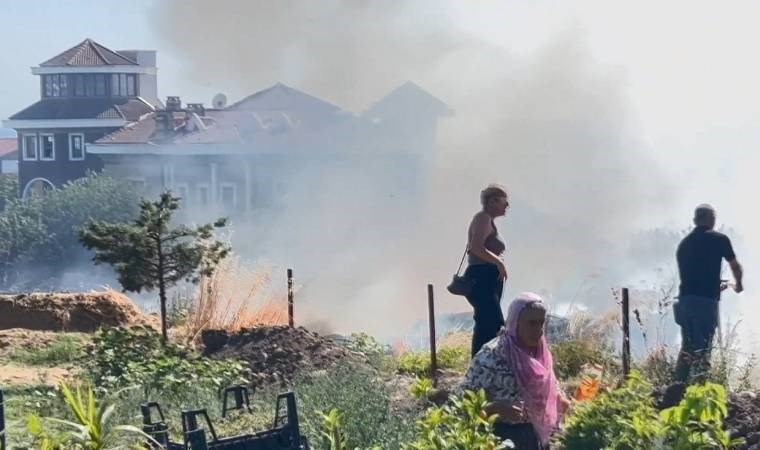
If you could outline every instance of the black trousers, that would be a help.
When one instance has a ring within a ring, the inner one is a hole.
[[[465,276],[475,281],[471,294],[466,298],[474,310],[474,326],[471,353],[473,357],[484,344],[496,337],[500,329],[504,324],[504,319],[500,304],[504,285],[500,279],[497,267],[491,264],[484,264],[480,265],[471,265],[466,269]]]
[[[694,371],[693,378],[698,382],[706,381],[710,368],[710,358],[713,340],[718,322],[718,302],[714,299],[695,296],[682,296],[674,308],[675,321],[681,326],[682,343],[675,369],[675,380],[684,383],[688,381],[690,372]]]
[[[494,433],[499,439],[503,440],[508,439],[512,441],[516,450],[544,450],[536,434],[532,425],[528,423],[524,424],[514,424],[494,423]]]

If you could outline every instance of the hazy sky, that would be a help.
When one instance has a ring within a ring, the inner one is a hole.
[[[581,37],[595,61],[624,80],[625,94],[630,105],[629,127],[634,127],[645,150],[676,188],[674,192],[662,192],[662,199],[677,199],[675,208],[641,220],[643,225],[687,226],[693,205],[709,201],[717,207],[721,220],[742,234],[746,243],[744,259],[749,263],[757,259],[751,252],[760,248],[760,216],[756,209],[755,193],[760,186],[756,172],[760,165],[760,157],[755,156],[760,138],[760,46],[760,1],[641,1],[621,2],[599,1],[429,1],[430,21],[445,18],[455,27],[516,55],[528,55],[565,31]],[[88,37],[112,49],[158,49],[159,96],[180,95],[183,100],[209,102],[215,92],[227,92],[233,100],[251,92],[241,92],[239,86],[216,85],[214,79],[202,82],[183,73],[190,67],[171,51],[175,47],[164,40],[158,11],[167,12],[165,3],[159,7],[156,0],[107,1],[1,0],[0,60],[0,118],[5,118],[35,101],[39,96],[37,79],[28,69]],[[753,304],[755,279],[760,273],[748,264],[748,294],[742,297],[739,311],[750,312],[757,309]],[[175,0],[171,6],[180,9],[187,5]],[[204,29],[186,31],[203,36]],[[446,92],[436,92],[446,102]],[[282,81],[291,81],[285,73]]]

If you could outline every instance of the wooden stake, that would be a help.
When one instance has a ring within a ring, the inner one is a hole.
[[[291,328],[295,327],[294,326],[294,304],[293,281],[293,271],[289,268],[287,271],[287,284],[288,306],[288,323]]]
[[[430,346],[431,366],[430,364],[431,378],[435,386],[437,383],[437,363],[436,340],[435,320],[434,299],[433,285],[429,283],[427,287],[428,295],[429,323],[430,337]]]
[[[622,368],[624,377],[627,378],[630,372],[631,355],[630,350],[630,329],[629,306],[629,292],[628,288],[622,288],[622,326],[623,336],[622,359]]]

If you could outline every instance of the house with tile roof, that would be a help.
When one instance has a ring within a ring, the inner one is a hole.
[[[18,174],[18,145],[16,138],[0,138],[0,173],[5,174]]]
[[[326,177],[353,177],[364,186],[374,186],[390,203],[417,192],[424,181],[425,167],[434,153],[437,120],[452,113],[444,104],[415,85],[405,84],[401,92],[395,90],[377,106],[362,114],[350,113],[332,104],[280,82],[224,108],[212,109],[199,104],[183,105],[178,97],[168,97],[165,109],[158,110],[88,145],[87,152],[101,158],[106,172],[114,176],[130,178],[152,196],[168,188],[183,198],[185,204],[206,211],[245,213],[284,204],[286,196],[299,192],[306,198],[326,183]]]
[[[87,154],[85,145],[136,121],[163,106],[157,96],[156,51],[144,50],[113,51],[89,38],[31,69],[32,74],[40,77],[40,100],[18,112],[2,122],[4,126],[15,129],[17,136],[19,184],[22,196],[42,194],[49,189],[61,186],[69,181],[84,176],[87,172],[102,170],[102,163],[98,158]]]
[[[195,206],[206,212],[211,209],[244,213],[281,204],[285,195],[300,190],[308,195],[324,183],[320,177],[355,177],[361,185],[376,186],[390,202],[419,190],[434,153],[438,119],[453,114],[445,104],[410,81],[398,87],[359,115],[280,82],[224,107],[209,108],[193,103],[183,105],[179,97],[168,97],[165,104],[158,100],[155,51],[113,51],[88,39],[31,69],[33,74],[40,76],[40,100],[10,117],[3,124],[18,131],[20,189],[23,196],[37,195],[84,175],[89,171],[100,171],[131,181],[150,196],[169,189],[182,196],[184,205]]]

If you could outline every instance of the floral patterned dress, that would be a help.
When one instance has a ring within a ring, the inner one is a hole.
[[[518,403],[522,400],[518,384],[511,366],[504,356],[498,349],[499,338],[498,337],[485,344],[472,360],[463,382],[459,388],[461,393],[466,390],[477,391],[483,388],[489,401],[507,401]]]

